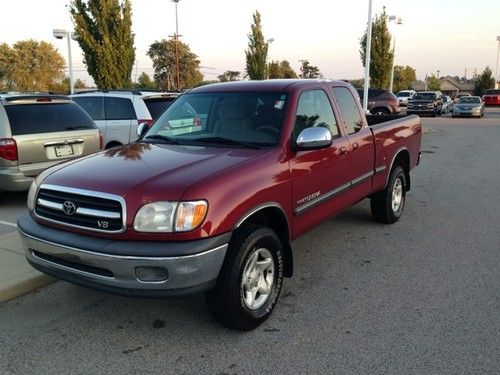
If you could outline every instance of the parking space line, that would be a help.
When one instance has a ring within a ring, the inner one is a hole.
[[[0,219],[0,224],[7,225],[5,226],[17,227],[17,224],[15,223],[5,221],[1,220]]]

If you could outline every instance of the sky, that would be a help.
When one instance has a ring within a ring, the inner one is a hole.
[[[258,10],[261,14],[265,39],[274,39],[269,48],[269,60],[287,60],[298,73],[301,59],[307,59],[313,65],[318,66],[326,79],[354,79],[363,77],[364,69],[359,56],[359,40],[366,28],[369,0],[209,0],[180,0],[178,4],[178,20],[180,37],[198,57],[206,80],[214,80],[226,70],[245,71],[245,56],[253,13]],[[418,0],[373,0],[373,17],[385,6],[387,13],[402,18],[402,24],[389,23],[389,29],[396,39],[395,65],[409,65],[416,69],[417,78],[422,79],[427,75],[434,74],[471,77],[475,72],[480,73],[488,65],[495,74],[498,43],[496,39],[500,34],[500,0]],[[67,60],[67,40],[55,40],[52,34],[54,28],[73,29],[68,7],[69,0],[20,0],[3,2],[0,18],[0,43],[12,44],[19,40],[32,39],[50,41]],[[153,75],[152,63],[145,53],[154,41],[166,38],[175,32],[175,4],[170,0],[131,0],[133,16],[133,30],[135,34],[136,62],[132,74],[133,80],[143,72]],[[92,80],[86,72],[81,51],[76,41],[71,43],[75,76],[91,84]]]

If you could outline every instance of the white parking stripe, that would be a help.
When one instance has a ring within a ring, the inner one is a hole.
[[[7,225],[5,226],[17,227],[17,224],[15,223],[5,221],[1,220],[0,219],[0,224]]]

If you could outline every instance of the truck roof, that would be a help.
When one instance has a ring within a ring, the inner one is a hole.
[[[271,79],[269,80],[261,80],[237,81],[212,84],[195,88],[188,91],[191,93],[215,92],[226,91],[254,91],[261,90],[280,91],[284,91],[292,87],[295,88],[304,88],[321,82],[324,83],[333,83],[346,86],[347,84],[343,81],[319,79]]]

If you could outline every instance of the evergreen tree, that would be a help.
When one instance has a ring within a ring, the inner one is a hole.
[[[134,36],[132,32],[131,7],[129,0],[123,0],[120,4],[119,0],[72,0],[70,10],[79,44],[84,54],[84,62],[96,85],[100,88],[113,89],[131,87],[131,72],[135,59]]]
[[[393,53],[391,47],[391,35],[388,30],[387,23],[388,17],[385,8],[380,16],[377,15],[372,23],[371,47],[370,66],[370,87],[376,87],[384,89],[388,89],[390,84],[391,68],[392,67]],[[360,56],[364,67],[365,65],[365,60],[367,36],[366,30],[360,41]]]
[[[301,73],[300,77],[303,78],[313,78],[311,79],[321,78],[322,76],[321,72],[320,72],[318,67],[310,65],[309,61],[307,60],[301,60],[302,64],[300,68]]]
[[[475,83],[475,87],[474,91],[475,95],[482,96],[486,90],[491,89],[495,87],[495,79],[492,75],[492,73],[491,69],[487,66],[476,81]]]
[[[267,60],[268,50],[268,43],[265,41],[262,29],[260,12],[256,11],[253,16],[254,23],[251,26],[251,33],[248,34],[249,41],[248,48],[245,52],[246,56],[246,70],[247,74],[251,80],[259,80],[266,79],[268,74]]]

